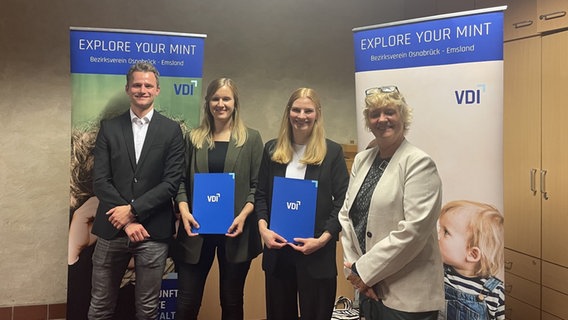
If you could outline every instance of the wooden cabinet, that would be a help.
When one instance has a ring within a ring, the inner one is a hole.
[[[568,30],[506,42],[504,54],[504,157],[505,251],[505,278],[507,319],[568,319],[568,251],[564,248],[568,240],[568,234],[565,230],[568,223],[568,121],[568,60],[564,58],[568,48]],[[523,312],[531,312],[533,307],[541,311],[538,317],[529,317]]]
[[[541,197],[538,191],[537,181],[540,164],[540,157],[541,143],[540,130],[541,71],[540,67],[541,55],[541,40],[539,36],[505,43],[504,50],[504,125],[503,130],[504,152],[504,188],[505,218],[505,246],[513,250],[535,257],[540,258],[540,215]]]
[[[537,0],[537,14],[538,18],[537,27],[538,32],[544,32],[568,27],[568,1],[564,0]]]
[[[542,164],[543,173],[542,177],[543,195],[547,200],[542,200],[542,259],[563,266],[568,266],[568,251],[566,247],[568,240],[568,233],[566,229],[568,222],[568,124],[568,61],[565,56],[568,51],[568,31],[542,36],[542,50],[543,54],[542,65]]]
[[[476,8],[483,8],[507,5],[507,8],[504,13],[504,41],[538,35],[537,26],[537,22],[538,18],[537,13],[537,0],[476,0]]]
[[[507,297],[506,304],[505,319],[509,320],[510,319],[532,320],[536,320],[540,319],[540,311],[539,309],[524,303],[516,299],[511,297]]]

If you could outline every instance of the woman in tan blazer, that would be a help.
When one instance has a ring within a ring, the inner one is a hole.
[[[339,219],[343,229],[342,240],[347,278],[361,294],[360,310],[367,320],[384,319],[414,319],[435,320],[444,302],[442,262],[437,242],[436,222],[440,212],[442,195],[441,182],[434,162],[426,153],[409,143],[405,138],[411,119],[411,112],[404,98],[395,86],[367,89],[364,114],[367,126],[376,138],[376,146],[359,153],[355,158],[345,202],[339,214]]]

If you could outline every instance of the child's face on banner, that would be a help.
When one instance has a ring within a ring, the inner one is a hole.
[[[470,234],[468,229],[469,219],[469,214],[465,214],[457,212],[453,212],[449,211],[442,215],[439,220],[438,240],[443,262],[457,269],[463,268],[466,266],[468,250],[468,241]]]

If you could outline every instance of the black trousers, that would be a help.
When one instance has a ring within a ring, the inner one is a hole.
[[[176,319],[183,320],[196,320],[199,312],[202,301],[205,283],[216,253],[219,265],[220,289],[220,302],[222,309],[222,320],[241,320],[244,318],[243,303],[243,294],[246,277],[250,268],[251,261],[247,261],[242,263],[231,263],[226,260],[225,249],[225,235],[203,235],[204,241],[199,262],[196,264],[188,264],[181,261],[176,261],[176,266],[178,273],[178,279],[179,287],[177,303]]]
[[[438,311],[418,312],[405,312],[392,309],[387,307],[380,301],[374,301],[363,295],[360,295],[360,316],[366,320],[438,320]]]
[[[288,259],[280,259],[278,269],[271,272],[265,272],[266,288],[266,298],[267,320],[290,320],[294,319],[311,320],[330,320],[332,314],[335,301],[337,277],[319,279],[311,277],[307,272],[298,269],[297,261],[294,257],[301,259],[301,253],[288,251],[286,255]],[[287,246],[279,250],[293,250]]]

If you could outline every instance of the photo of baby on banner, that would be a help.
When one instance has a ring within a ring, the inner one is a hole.
[[[438,223],[438,241],[444,265],[444,280],[446,307],[440,314],[439,320],[466,319],[505,319],[504,286],[504,217],[493,205],[467,200],[458,200],[446,203],[442,208]]]

